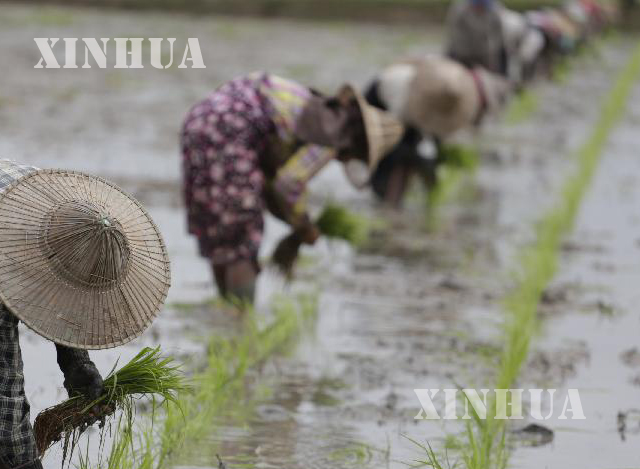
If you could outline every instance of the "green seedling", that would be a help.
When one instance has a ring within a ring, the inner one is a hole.
[[[121,411],[126,415],[130,427],[134,414],[136,401],[146,397],[165,403],[178,404],[177,395],[190,389],[179,366],[175,365],[173,359],[162,357],[160,348],[145,348],[127,364],[117,371],[113,370],[104,381],[105,393],[93,402],[81,397],[73,397],[40,413],[35,420],[34,431],[38,448],[41,455],[56,442],[63,439],[65,451],[72,451],[77,439],[94,417],[106,419],[116,411]],[[96,406],[101,409],[103,415],[94,415]]]
[[[328,203],[324,208],[316,223],[322,235],[331,238],[344,240],[355,246],[360,246],[366,241],[372,224],[370,220],[362,216],[356,214],[340,206],[333,203]]]
[[[538,108],[538,99],[535,93],[529,90],[524,90],[512,99],[506,110],[505,119],[506,123],[511,124],[517,124],[522,122],[529,118]]]
[[[437,169],[437,183],[427,191],[425,215],[427,230],[433,230],[439,225],[438,209],[454,196],[459,190],[465,177],[474,171],[479,161],[479,152],[474,148],[458,144],[443,144],[440,149],[439,158],[442,162]]]
[[[176,397],[160,407],[155,406],[152,414],[145,424],[133,429],[127,423],[118,426],[111,449],[105,461],[99,460],[97,465],[90,465],[87,457],[81,455],[80,469],[160,469],[173,466],[193,454],[195,450],[212,431],[212,425],[216,418],[242,405],[241,397],[245,388],[245,378],[248,371],[257,368],[274,354],[284,350],[315,315],[317,302],[314,295],[299,295],[295,299],[277,298],[272,307],[273,317],[269,323],[261,324],[254,312],[247,310],[242,334],[232,338],[215,336],[210,339],[204,365],[191,378],[192,386],[189,392],[181,391]]]

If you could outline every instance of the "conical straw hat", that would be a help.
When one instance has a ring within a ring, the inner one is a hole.
[[[409,86],[407,101],[402,111],[401,116],[404,121],[418,129],[422,134],[445,138],[455,131],[475,120],[482,105],[481,99],[478,88],[473,76],[466,67],[448,58],[435,56],[429,56],[412,62],[415,71],[415,75]]]
[[[347,176],[354,186],[360,188],[365,186],[369,181],[371,176],[384,156],[399,142],[403,135],[405,130],[401,122],[391,114],[368,104],[363,96],[352,86],[347,84],[342,87],[338,94],[341,100],[355,99],[362,115],[367,141],[367,161],[366,166],[359,160],[351,159],[345,167]]]
[[[59,170],[36,170],[16,180],[0,195],[0,299],[11,312],[37,333],[59,344],[82,349],[104,349],[124,344],[139,336],[153,321],[166,297],[170,282],[169,260],[160,233],[148,214],[137,201],[109,182],[83,173]]]

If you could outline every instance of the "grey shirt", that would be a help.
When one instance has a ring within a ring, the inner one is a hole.
[[[458,0],[452,6],[447,17],[447,26],[448,34],[446,52],[448,56],[470,67],[481,66],[495,73],[504,74],[503,51],[504,45],[500,14],[501,3],[495,2],[483,8],[477,7],[467,0]]]

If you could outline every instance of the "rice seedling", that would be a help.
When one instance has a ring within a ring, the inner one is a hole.
[[[277,298],[273,304],[274,317],[269,323],[261,327],[252,311],[248,310],[243,335],[233,338],[213,337],[209,345],[206,367],[194,376],[196,392],[181,399],[182,409],[186,418],[173,406],[168,406],[162,429],[158,435],[160,449],[156,459],[156,468],[161,468],[187,454],[207,435],[212,432],[212,423],[217,415],[234,404],[239,405],[238,396],[242,395],[245,374],[265,361],[274,353],[284,348],[313,316],[316,310],[316,296],[302,295],[293,300],[286,298]]]
[[[94,401],[90,401],[83,397],[73,397],[40,413],[34,422],[34,431],[39,452],[43,454],[56,442],[63,440],[65,454],[72,450],[80,435],[99,419],[103,422],[117,411],[121,411],[127,416],[127,420],[131,423],[137,400],[147,397],[163,402],[178,403],[177,399],[178,393],[190,390],[179,367],[172,358],[162,357],[160,349],[146,347],[141,351],[127,364],[118,370],[112,370],[104,381],[104,394]],[[98,408],[98,413],[94,412]]]
[[[133,427],[126,418],[120,417],[116,429],[115,436],[108,457],[108,469],[153,469],[153,456],[151,450],[152,446],[150,433],[146,432],[136,435]],[[102,469],[104,466],[101,457],[96,463],[92,463],[88,455],[88,444],[85,453],[80,453],[77,465],[77,469]],[[136,437],[142,444],[137,446],[143,450],[135,450],[133,443]]]
[[[527,89],[523,91],[511,100],[506,110],[505,117],[506,124],[517,124],[524,121],[536,111],[538,107],[538,99],[535,93]]]
[[[621,71],[602,105],[600,116],[588,138],[577,152],[578,170],[563,185],[558,203],[541,219],[536,228],[536,238],[533,244],[525,247],[520,254],[518,271],[513,274],[517,284],[504,300],[507,315],[504,325],[504,343],[494,389],[512,389],[527,358],[531,342],[538,325],[537,309],[544,290],[555,274],[558,262],[558,255],[563,237],[572,227],[582,199],[588,188],[610,134],[624,113],[633,88],[640,76],[640,46],[638,46],[625,67]],[[474,418],[467,426],[466,443],[460,452],[466,469],[501,469],[506,467],[509,455],[506,446],[506,420],[495,419],[496,403],[488,403],[486,419]],[[429,457],[437,459],[437,455],[429,448],[424,448]]]
[[[444,457],[444,462],[442,462],[440,457],[438,456],[429,443],[422,443],[405,435],[402,435],[419,449],[426,457],[426,459],[419,458],[409,463],[404,463],[411,468],[416,468],[429,467],[435,469],[454,469],[459,465],[456,463],[451,464],[446,453]]]
[[[441,145],[438,157],[441,162],[440,164],[443,166],[462,169],[473,169],[477,166],[480,156],[478,151],[476,148],[464,145],[451,143],[446,143]]]
[[[570,66],[567,60],[563,59],[554,66],[551,72],[551,80],[558,84],[563,84],[567,81],[570,71]]]
[[[355,246],[359,246],[366,241],[371,225],[371,221],[364,217],[356,214],[343,207],[333,203],[328,203],[323,210],[316,222],[321,234],[329,238],[341,239],[346,241]]]
[[[175,399],[158,408],[145,425],[139,425],[135,431],[125,424],[119,426],[106,461],[99,461],[94,467],[88,464],[86,455],[84,465],[79,469],[159,469],[167,467],[192,455],[195,448],[203,449],[201,442],[215,430],[215,419],[223,413],[242,406],[246,372],[262,364],[273,354],[284,349],[316,313],[316,295],[300,295],[295,298],[277,298],[272,306],[273,316],[270,322],[262,325],[253,311],[247,310],[242,334],[235,337],[214,337],[210,339],[205,364],[191,377],[192,387],[188,392],[180,391]],[[212,453],[213,459],[215,448],[206,444]]]
[[[478,149],[464,145],[448,143],[441,145],[438,158],[441,162],[437,169],[437,183],[427,191],[425,213],[426,211],[426,226],[429,231],[438,226],[438,209],[454,196],[459,188],[464,177],[473,172],[477,166],[480,157]]]

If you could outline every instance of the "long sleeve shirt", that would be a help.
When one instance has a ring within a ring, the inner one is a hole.
[[[501,74],[506,73],[503,54],[504,45],[502,31],[502,25],[499,12],[502,5],[496,2],[481,8],[475,6],[467,0],[459,0],[452,5],[447,20],[447,27],[448,33],[446,54],[469,67],[481,66],[495,73]]]
[[[309,101],[314,94],[309,89],[292,81],[272,75],[262,74],[259,78],[259,90],[270,102],[273,113],[271,117],[275,125],[278,139],[275,149],[269,157],[274,159],[273,164],[277,169],[275,175],[269,184],[269,189],[274,191],[292,210],[291,219],[287,221],[293,224],[306,213],[307,185],[309,180],[337,156],[334,148],[313,143],[303,143],[298,136],[298,119]]]

